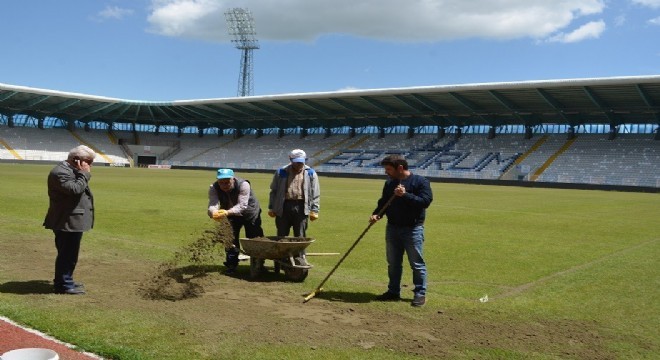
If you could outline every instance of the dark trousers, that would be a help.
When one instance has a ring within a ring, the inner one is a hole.
[[[226,261],[224,265],[230,268],[235,268],[239,262],[238,258],[240,246],[240,240],[239,242],[241,228],[245,227],[245,236],[248,238],[263,237],[264,233],[261,224],[262,224],[261,217],[261,211],[260,211],[256,218],[248,220],[240,216],[236,216],[228,217],[233,230],[234,239],[233,241],[235,248],[226,251]]]
[[[306,237],[307,221],[307,217],[304,210],[306,205],[304,200],[286,200],[284,203],[282,216],[278,216],[275,220],[277,229],[277,236],[289,236],[291,228],[293,228],[293,235],[296,237]]]
[[[78,259],[80,246],[83,233],[81,232],[74,232],[54,231],[55,237],[55,244],[57,251],[57,255],[55,263],[55,267],[54,286],[59,289],[71,289],[75,287],[73,275]]]
[[[277,229],[277,236],[289,236],[291,228],[293,229],[293,237],[306,237],[306,231],[308,224],[308,217],[305,213],[305,207],[306,205],[304,200],[285,200],[283,208],[283,215],[276,217],[275,221]],[[299,264],[305,264],[304,256],[307,252],[303,250],[295,257],[299,259]]]

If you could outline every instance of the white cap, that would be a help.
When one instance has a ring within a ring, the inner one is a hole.
[[[291,162],[298,162],[303,163],[305,162],[307,157],[305,151],[304,151],[300,149],[293,149],[289,154],[289,158]]]

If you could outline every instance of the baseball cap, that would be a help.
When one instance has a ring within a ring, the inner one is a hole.
[[[294,149],[289,153],[289,157],[291,162],[296,162],[303,163],[305,162],[307,157],[305,151],[304,151],[300,149]]]
[[[217,179],[223,179],[232,178],[234,175],[234,173],[232,169],[231,169],[222,168],[217,170]]]

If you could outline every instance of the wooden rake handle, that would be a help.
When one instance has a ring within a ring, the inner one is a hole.
[[[310,293],[304,298],[303,303],[306,303],[320,292],[321,292],[323,286],[330,277],[361,240],[375,222],[370,222],[366,228],[355,241],[345,254],[341,258],[338,262],[322,281],[316,288],[313,292]],[[396,196],[393,194],[381,209],[377,215],[378,217],[382,217],[385,211],[390,205]]]

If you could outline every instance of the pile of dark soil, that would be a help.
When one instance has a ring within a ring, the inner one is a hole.
[[[233,238],[232,224],[224,217],[221,221],[216,222],[213,228],[205,230],[198,239],[175,253],[172,259],[159,265],[152,274],[139,285],[138,290],[143,298],[154,300],[167,300],[174,301],[197,297],[204,293],[203,282],[205,276],[224,260],[224,249],[232,246]]]

